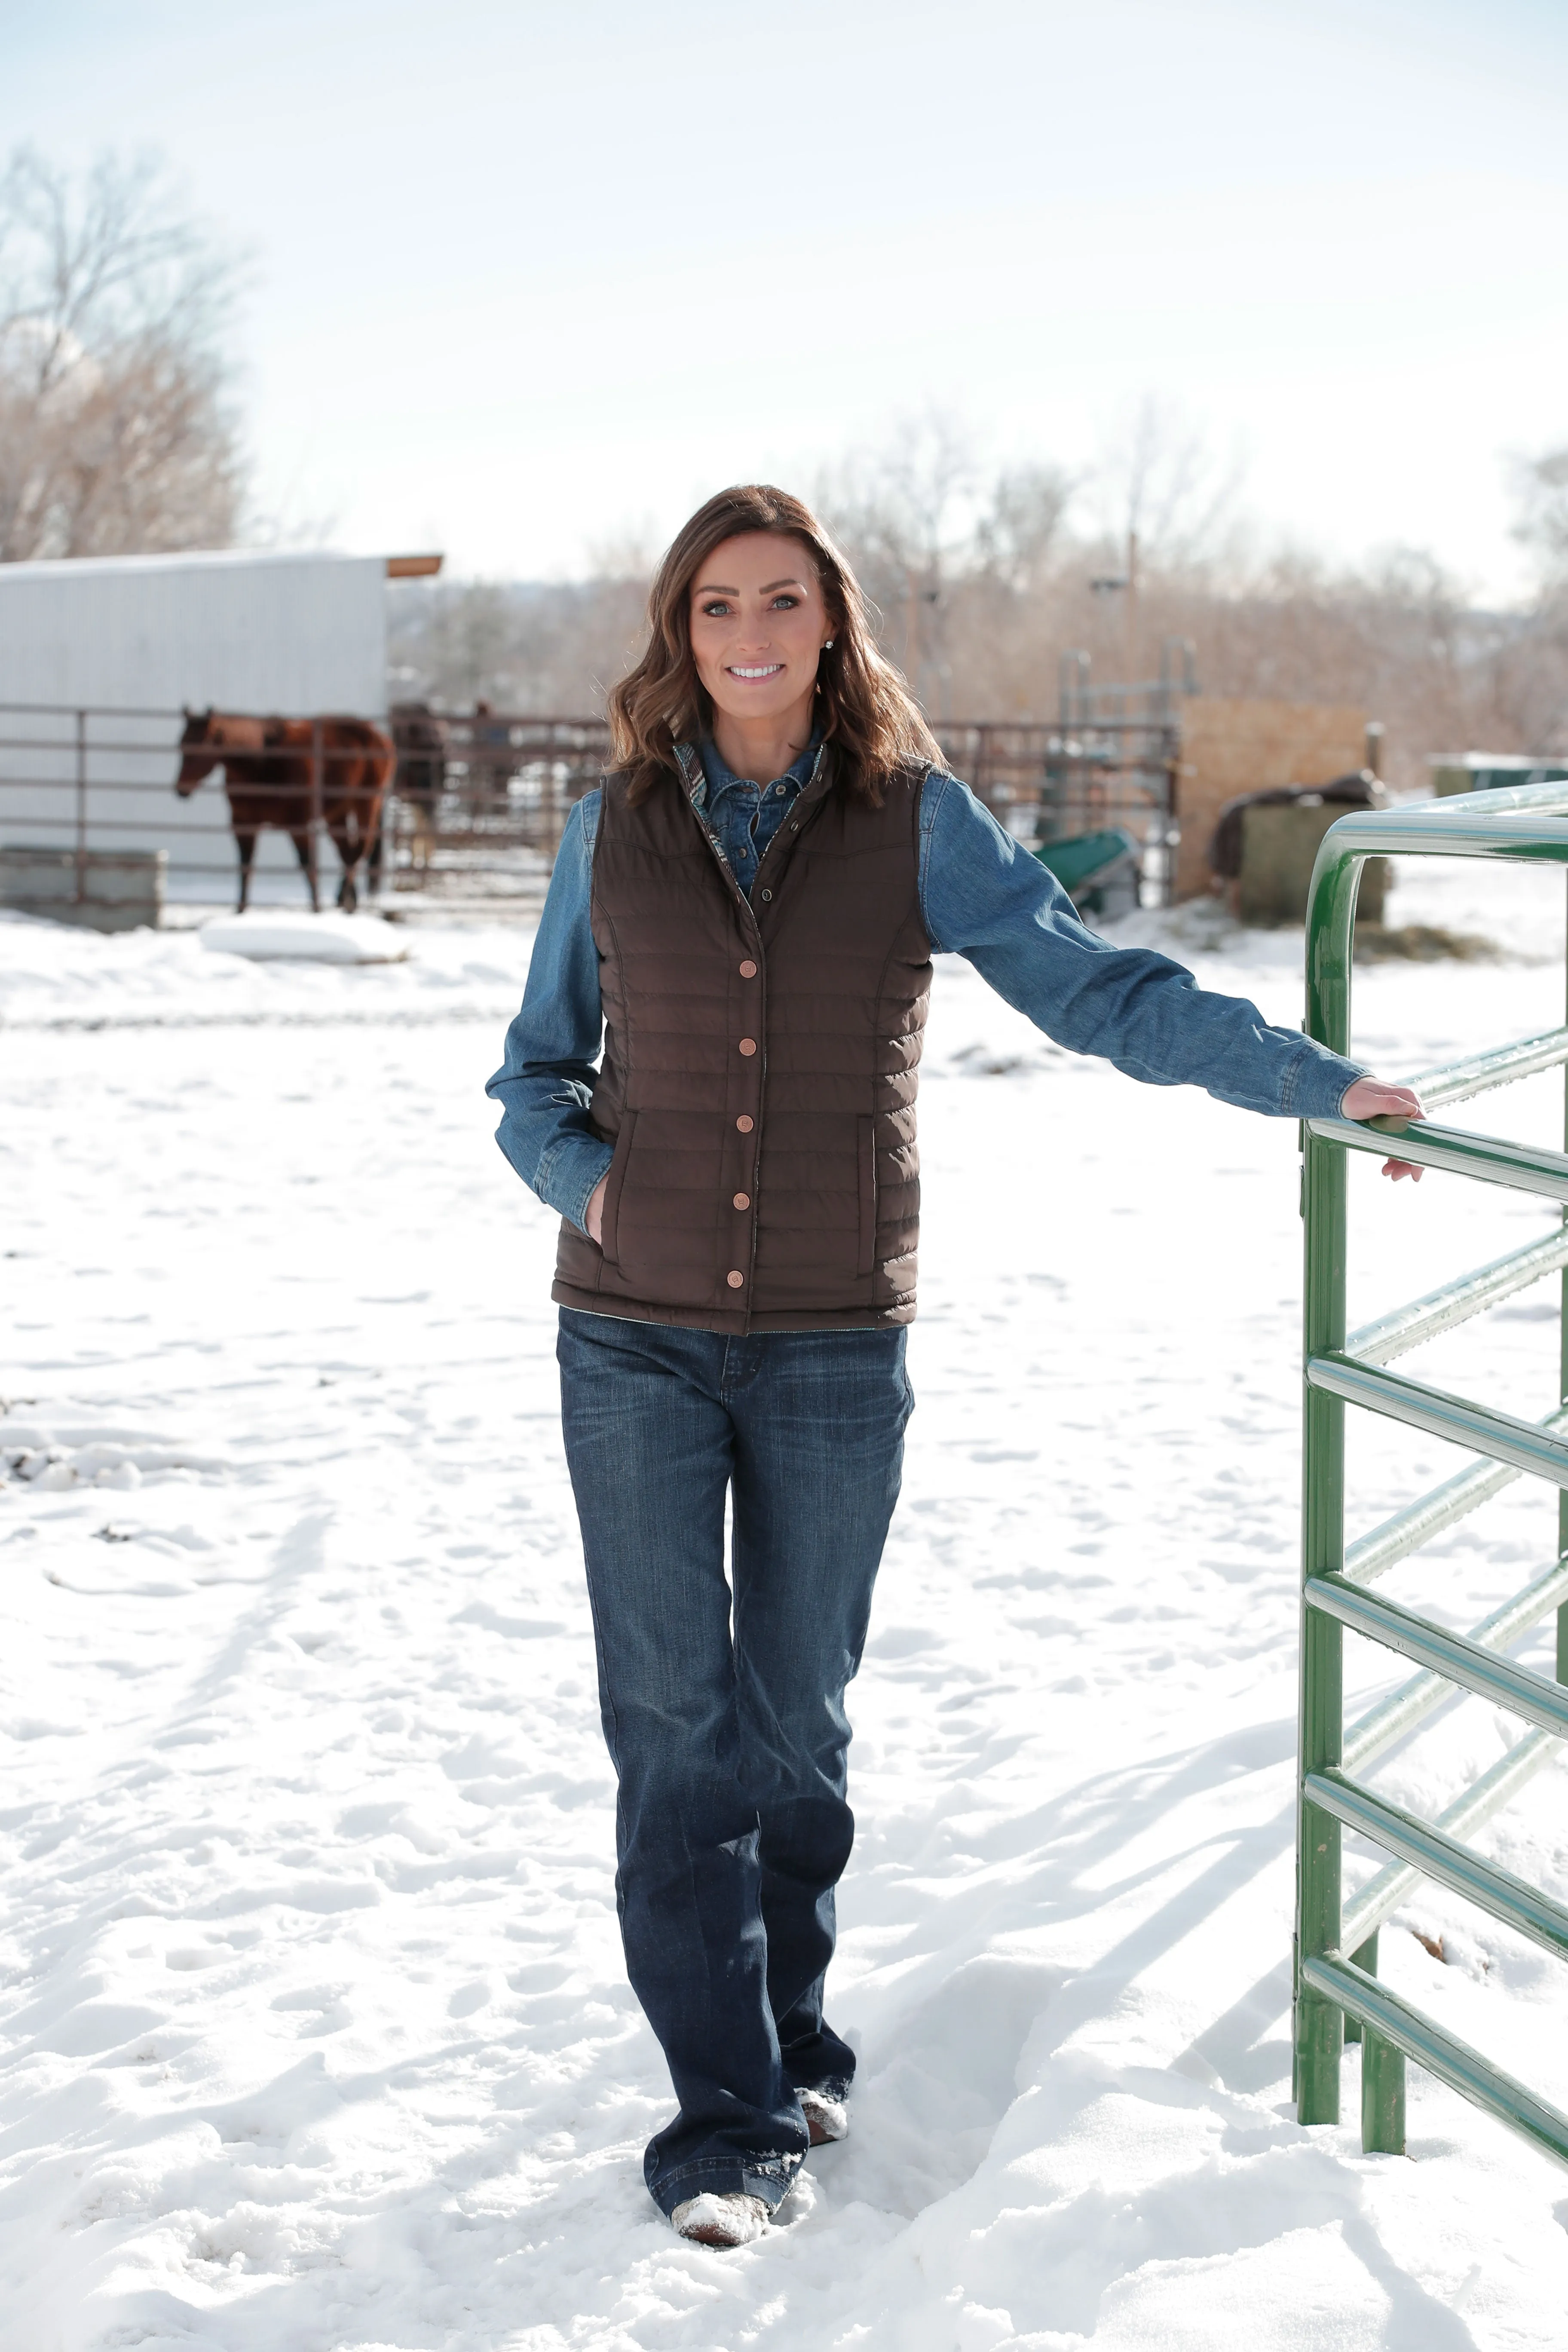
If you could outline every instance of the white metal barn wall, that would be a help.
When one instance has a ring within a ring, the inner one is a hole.
[[[75,838],[69,796],[58,789],[77,776],[76,710],[169,713],[185,706],[279,715],[383,715],[386,700],[385,557],[237,551],[0,564],[0,845],[69,846]],[[93,846],[170,850],[173,868],[191,834],[221,821],[221,785],[209,782],[191,802],[174,798],[177,727],[167,717],[94,719],[89,730],[87,817]],[[281,835],[265,834],[258,856],[258,877],[295,876],[294,851]],[[92,791],[93,782],[145,784],[145,790]],[[60,715],[26,714],[4,707],[29,704]],[[226,883],[200,895],[226,896]]]

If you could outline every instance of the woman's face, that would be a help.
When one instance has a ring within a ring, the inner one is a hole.
[[[807,718],[822,646],[835,632],[812,560],[802,543],[792,537],[760,531],[740,534],[721,543],[700,567],[689,601],[690,638],[700,678],[719,710],[738,720],[784,720],[796,705],[803,705]]]

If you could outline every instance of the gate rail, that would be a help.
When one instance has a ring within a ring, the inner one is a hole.
[[[1342,2043],[1362,2041],[1362,2135],[1367,2151],[1404,2153],[1407,2057],[1568,2163],[1568,2117],[1377,1980],[1377,1930],[1421,1877],[1437,1883],[1559,1957],[1568,1958],[1568,1908],[1478,1853],[1467,1843],[1568,1737],[1568,1224],[1346,1335],[1347,1152],[1396,1150],[1406,1160],[1568,1204],[1568,1154],[1427,1122],[1320,1118],[1304,1121],[1305,1299],[1302,1603],[1293,2050],[1297,2113],[1303,2125],[1339,2121]],[[1314,871],[1307,932],[1307,1034],[1342,1055],[1350,1051],[1352,934],[1361,869],[1369,856],[1469,856],[1568,866],[1568,785],[1551,783],[1343,818],[1326,834]],[[1525,1473],[1559,1489],[1557,1559],[1465,1636],[1367,1589],[1386,1570]],[[1390,1360],[1550,1274],[1559,1274],[1563,1308],[1557,1411],[1533,1423],[1386,1370]],[[1426,1822],[1355,1777],[1457,1692],[1479,1694],[1531,1726],[1522,1739],[1431,1822]],[[1458,1444],[1482,1458],[1346,1547],[1344,1525],[1344,1412],[1348,1403]],[[1454,1064],[1414,1081],[1429,1108],[1458,1102],[1568,1061],[1568,1025]],[[1347,1727],[1343,1720],[1342,1644],[1346,1628],[1413,1662],[1422,1671]],[[1348,1827],[1383,1850],[1389,1862],[1347,1902],[1342,1882],[1341,1832]],[[1515,1664],[1502,1653],[1555,1612],[1556,1681]]]

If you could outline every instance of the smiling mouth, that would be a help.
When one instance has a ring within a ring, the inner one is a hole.
[[[766,679],[782,672],[783,663],[753,666],[727,666],[729,674],[742,679],[752,680]]]

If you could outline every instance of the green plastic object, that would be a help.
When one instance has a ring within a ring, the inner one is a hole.
[[[1293,2078],[1302,2124],[1337,2123],[1346,2027],[1361,2028],[1363,2147],[1395,2154],[1405,2147],[1405,2063],[1411,2059],[1566,2163],[1568,2117],[1378,1983],[1375,1924],[1398,1898],[1398,1889],[1374,1901],[1384,1878],[1416,1870],[1559,1954],[1568,1950],[1568,1910],[1470,1851],[1462,1840],[1524,1783],[1525,1769],[1491,1771],[1427,1824],[1346,1773],[1342,1660],[1346,1633],[1400,1651],[1451,1687],[1475,1692],[1542,1728],[1527,1736],[1545,1751],[1568,1730],[1568,1601],[1559,1604],[1555,1682],[1409,1609],[1366,1593],[1363,1580],[1394,1558],[1407,1556],[1508,1475],[1534,1475],[1560,1489],[1557,1559],[1543,1580],[1548,1605],[1568,1550],[1568,1459],[1559,1414],[1536,1426],[1382,1369],[1388,1356],[1495,1304],[1526,1279],[1552,1276],[1563,1309],[1560,1400],[1568,1404],[1568,1265],[1545,1247],[1528,1265],[1498,1262],[1346,1337],[1347,1153],[1394,1151],[1463,1177],[1568,1204],[1568,1156],[1438,1125],[1315,1119],[1304,1123],[1305,1305],[1301,1643]],[[1342,1055],[1351,1052],[1352,944],[1358,891],[1366,860],[1382,856],[1468,856],[1568,866],[1568,780],[1517,788],[1500,784],[1426,804],[1347,815],[1325,835],[1313,874],[1307,924],[1307,1034]],[[1504,1468],[1464,1475],[1346,1552],[1343,1440],[1347,1409],[1365,1410],[1453,1440]],[[1467,1100],[1530,1070],[1568,1066],[1568,1028],[1471,1057],[1414,1082],[1428,1103]],[[1391,1856],[1394,1866],[1357,1896],[1347,1923],[1341,1863],[1342,1824]],[[1384,1748],[1356,1727],[1355,1751],[1368,1762]],[[1477,1633],[1526,1606],[1524,1593],[1505,1603]],[[1343,1951],[1345,1926],[1354,1928],[1355,1950]]]
[[[1132,911],[1138,905],[1142,853],[1134,837],[1122,828],[1112,828],[1043,844],[1034,851],[1036,857],[1052,872],[1079,912],[1110,918]]]

